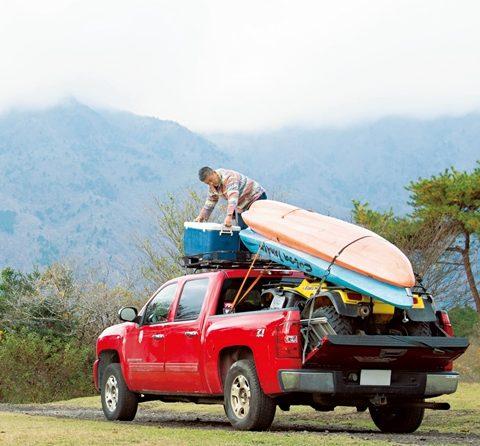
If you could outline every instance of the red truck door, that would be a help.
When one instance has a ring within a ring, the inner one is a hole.
[[[131,390],[154,391],[163,390],[165,385],[165,350],[166,322],[178,288],[178,283],[170,283],[161,288],[146,307],[141,325],[137,326],[129,332],[125,345],[128,368],[128,383]]]
[[[166,379],[166,390],[181,393],[200,393],[204,391],[200,370],[201,344],[201,312],[209,284],[209,277],[185,281],[178,302],[173,322],[169,323],[166,335],[165,371]]]

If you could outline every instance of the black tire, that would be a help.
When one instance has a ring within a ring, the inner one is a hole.
[[[122,375],[120,364],[116,363],[112,363],[107,366],[102,375],[101,394],[102,407],[105,417],[109,420],[130,421],[134,419],[138,408],[138,396],[129,390]]]
[[[423,420],[425,408],[421,407],[403,407],[399,408],[385,407],[378,407],[370,406],[369,411],[372,419],[376,426],[384,433],[411,433],[417,430]]]
[[[429,337],[432,336],[432,332],[429,323],[425,322],[411,322],[406,326],[409,336],[427,336]]]
[[[346,317],[339,314],[333,306],[327,306],[321,307],[313,311],[312,317],[326,317],[331,326],[334,330],[336,334],[341,335],[351,335],[355,333],[353,325],[353,318]]]
[[[276,405],[275,401],[264,394],[261,388],[256,372],[255,363],[251,360],[239,360],[230,367],[225,380],[224,391],[224,406],[227,417],[234,428],[240,430],[255,430],[259,431],[268,429],[271,425],[275,416],[276,409]],[[248,401],[248,408],[242,410],[242,404],[245,405]],[[245,390],[245,381],[249,389],[250,395]],[[234,385],[238,390],[233,390]]]

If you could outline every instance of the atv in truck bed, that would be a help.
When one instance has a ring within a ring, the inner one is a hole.
[[[93,374],[96,386],[100,390],[104,415],[111,420],[132,420],[139,402],[155,399],[166,401],[185,401],[223,404],[228,418],[235,428],[246,430],[266,430],[273,421],[276,409],[288,410],[293,405],[309,405],[321,412],[343,405],[369,411],[375,424],[384,432],[412,432],[421,424],[425,408],[448,409],[448,403],[429,402],[428,398],[456,392],[459,375],[453,371],[453,362],[468,346],[467,339],[454,337],[447,313],[435,309],[432,297],[422,289],[414,290],[415,305],[411,309],[401,310],[328,283],[320,283],[300,272],[280,269],[271,264],[248,270],[240,263],[231,268],[181,276],[164,284],[139,311],[126,306],[118,312],[123,323],[108,328],[99,336]]]

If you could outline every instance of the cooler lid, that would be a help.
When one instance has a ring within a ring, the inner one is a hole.
[[[217,231],[226,230],[239,231],[242,229],[238,226],[232,226],[229,228],[224,227],[223,225],[219,223],[207,222],[185,222],[184,224],[184,228],[194,229],[206,231],[208,230],[213,231]]]

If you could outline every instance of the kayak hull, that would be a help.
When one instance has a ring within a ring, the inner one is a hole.
[[[301,271],[312,276],[320,278],[324,277],[331,262],[329,262],[311,255],[283,245],[275,241],[270,240],[250,229],[245,229],[240,232],[240,237],[244,245],[253,253],[259,252],[262,258],[270,260],[290,268]],[[328,281],[336,285],[345,287],[383,302],[405,309],[411,308],[413,304],[411,289],[404,287],[399,287],[377,280],[341,266],[334,263],[331,268],[328,277]]]
[[[337,264],[346,268],[398,287],[412,287],[415,283],[415,279],[410,261],[397,247],[375,233],[362,227],[338,219],[302,209],[288,204],[270,200],[258,200],[252,204],[248,211],[242,212],[242,218],[251,229],[271,240],[275,240],[283,245],[322,259],[330,263],[335,256]]]

